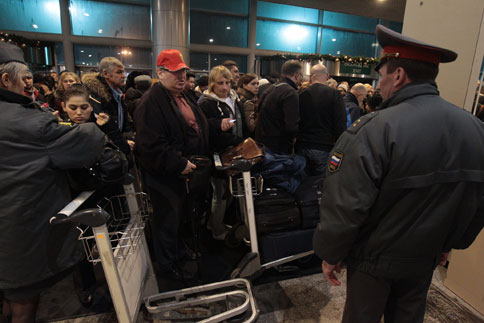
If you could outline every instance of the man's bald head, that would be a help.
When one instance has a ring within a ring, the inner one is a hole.
[[[310,82],[313,83],[325,83],[328,79],[328,74],[327,69],[324,65],[320,64],[315,64],[317,65],[312,66],[310,72]]]
[[[365,85],[361,83],[357,83],[355,84],[354,84],[350,91],[357,99],[359,103],[360,107],[361,106],[363,101],[365,98],[367,94],[367,91]]]

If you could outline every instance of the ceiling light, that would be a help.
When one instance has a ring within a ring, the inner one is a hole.
[[[213,43],[214,40],[213,39],[209,39],[209,42],[212,43]]]
[[[214,61],[218,60],[216,59],[218,58],[214,58]]]
[[[116,54],[121,55],[121,53],[119,52]]]
[[[338,54],[336,55],[340,55],[340,51],[335,52]]]
[[[100,34],[104,31],[101,29],[99,29],[98,32]]]
[[[79,51],[82,53],[84,53],[84,50]]]
[[[297,50],[301,50],[301,47],[299,46],[297,46]]]
[[[38,29],[38,26],[35,24],[34,24],[31,26],[35,29]]]
[[[232,28],[229,26],[227,26],[226,29],[229,30]]]
[[[91,53],[90,55],[89,53],[88,57],[92,57]]]
[[[84,16],[89,17],[90,16],[89,13],[86,12],[85,11]]]
[[[257,43],[256,46],[260,46],[260,43]]]
[[[377,47],[378,45],[378,43],[372,43],[372,47]]]
[[[335,42],[336,40],[336,38],[332,38],[332,41]]]

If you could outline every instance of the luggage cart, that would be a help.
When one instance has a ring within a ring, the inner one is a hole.
[[[144,231],[145,219],[151,214],[146,194],[134,191],[134,185],[124,185],[125,194],[112,197],[105,202],[104,208],[95,208],[76,211],[94,192],[83,192],[49,221],[53,225],[64,223],[82,224],[90,226],[86,229],[81,229],[79,238],[82,242],[85,250],[87,259],[94,264],[101,263],[103,268],[117,317],[119,323],[131,323],[136,322],[142,300],[147,296],[158,293],[158,288],[150,258]]]
[[[220,282],[173,291],[163,293],[145,298],[145,306],[150,313],[161,313],[171,316],[159,318],[163,321],[181,320],[180,315],[184,316],[183,320],[196,321],[202,323],[213,323],[225,321],[229,322],[231,318],[236,318],[240,319],[240,316],[245,315],[242,319],[246,323],[254,322],[257,318],[259,313],[252,292],[250,282],[245,279],[239,278]]]
[[[226,171],[231,175],[231,184],[229,185],[232,195],[240,200],[242,206],[244,224],[248,227],[249,235],[249,240],[246,242],[250,245],[251,251],[244,256],[236,268],[232,271],[231,278],[244,277],[250,279],[257,277],[265,270],[274,267],[314,254],[314,250],[311,250],[272,261],[266,263],[262,263],[261,256],[259,249],[257,231],[253,198],[262,191],[263,181],[252,177],[250,171],[252,167],[252,163],[246,160],[240,159],[236,161],[230,166],[223,166],[220,158],[218,154],[214,154],[215,167],[219,170]],[[234,179],[234,174],[239,174],[242,173],[242,177]]]

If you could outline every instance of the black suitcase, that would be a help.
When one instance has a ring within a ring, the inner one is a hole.
[[[271,233],[259,238],[259,249],[263,262],[265,263],[276,260],[295,255],[312,250],[313,250],[312,243],[314,229],[308,229],[304,230],[298,230],[289,232]]]
[[[257,230],[258,234],[262,234],[299,229],[301,221],[299,210],[294,198],[291,194],[282,189],[278,188],[265,187],[262,192],[254,201],[254,206]]]
[[[315,228],[320,219],[319,205],[319,201],[322,195],[322,189],[324,181],[324,176],[309,176],[304,178],[302,182],[294,194],[296,202],[299,207],[301,215],[301,228],[304,229]]]

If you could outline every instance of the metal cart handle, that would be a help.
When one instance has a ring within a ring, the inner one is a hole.
[[[63,224],[67,223],[76,224],[80,223],[81,224],[93,227],[97,227],[106,224],[111,215],[104,210],[99,208],[90,208],[78,211],[77,211],[68,216],[62,213],[59,213],[55,216],[50,219],[50,224],[53,225]]]

